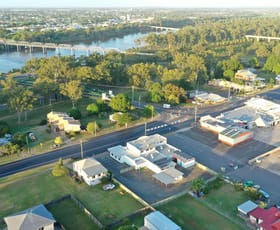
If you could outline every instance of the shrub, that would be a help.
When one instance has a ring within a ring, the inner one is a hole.
[[[69,111],[68,115],[69,113],[69,116],[73,117],[75,120],[81,119],[82,115],[79,109],[77,108],[73,108]]]
[[[70,174],[69,173],[68,167],[67,169],[64,165],[63,167],[63,162],[62,158],[59,158],[58,162],[54,167],[52,171],[52,175],[58,177],[66,175]]]
[[[57,164],[58,165],[55,165],[52,171],[52,175],[57,177],[64,176],[69,174],[69,170],[64,166],[61,166]]]
[[[10,128],[7,122],[3,121],[0,121],[0,137],[3,137],[6,133],[10,133]]]
[[[99,106],[95,103],[91,103],[93,104],[89,104],[86,109],[88,113],[88,115],[97,114],[99,113]]]
[[[46,119],[42,119],[39,123],[40,126],[46,125],[47,124],[47,120]]]
[[[70,139],[76,137],[77,133],[73,131],[69,131],[71,132],[67,133],[67,137]]]
[[[63,144],[63,140],[61,136],[59,136],[55,138],[54,142],[55,144],[61,146],[59,145]]]

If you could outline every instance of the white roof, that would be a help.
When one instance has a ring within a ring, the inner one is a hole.
[[[248,200],[237,207],[238,211],[241,212],[246,215],[251,211],[257,208],[259,206],[250,200]]]
[[[181,227],[174,223],[174,222],[164,215],[159,211],[155,211],[145,216],[145,221],[147,221],[152,224],[155,228],[155,229],[162,230],[181,230]]]
[[[161,144],[166,143],[166,138],[158,134],[153,134],[155,135],[147,136],[143,136],[138,138],[138,139],[128,142],[129,144],[134,146],[141,151],[147,151],[149,149],[155,148]]]

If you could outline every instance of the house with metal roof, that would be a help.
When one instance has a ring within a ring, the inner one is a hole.
[[[249,216],[250,222],[256,226],[258,228],[256,229],[265,230],[280,230],[280,211],[278,208],[274,207],[268,208],[270,209],[264,209],[259,207],[249,212]]]
[[[95,185],[101,182],[100,179],[106,176],[107,174],[107,169],[99,162],[93,158],[87,158],[74,162],[73,165],[73,169],[78,175],[80,177],[89,185]]]
[[[33,207],[4,218],[4,220],[7,226],[7,230],[42,230],[40,229],[49,230],[54,230],[54,224],[56,221],[52,215],[46,208],[44,205],[40,204],[40,205]]]
[[[251,81],[251,82],[256,80],[257,75],[251,72],[250,70],[246,69],[241,69],[243,70],[238,70],[235,74],[235,78],[243,81]]]
[[[144,217],[144,228],[141,229],[152,230],[181,230],[181,227],[179,226],[170,219],[163,214],[159,211],[155,211],[149,214]]]

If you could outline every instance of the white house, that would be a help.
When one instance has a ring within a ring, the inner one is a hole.
[[[87,158],[74,162],[73,165],[73,170],[89,185],[95,185],[99,183],[100,183],[100,179],[107,175],[107,169],[99,162],[93,158]]]
[[[44,205],[41,204],[39,205],[31,208],[14,214],[10,216],[4,218],[4,220],[7,226],[7,230],[43,230],[41,229],[48,230],[54,230],[54,224],[56,221],[52,215],[46,208]]]

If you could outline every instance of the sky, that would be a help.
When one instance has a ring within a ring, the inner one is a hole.
[[[0,0],[0,8],[37,8],[41,7],[56,8],[69,8],[96,7],[94,8],[103,7],[157,7],[188,8],[253,8],[273,8],[280,7],[280,0],[215,0]]]

